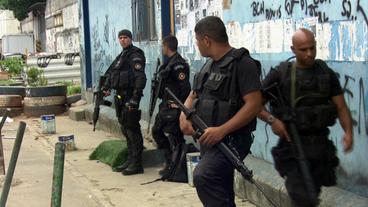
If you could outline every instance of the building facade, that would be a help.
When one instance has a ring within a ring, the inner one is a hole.
[[[0,10],[0,39],[1,39],[3,35],[14,34],[18,34],[21,32],[20,29],[20,22],[14,17],[14,13],[12,11],[8,10]]]
[[[46,52],[55,53],[66,53],[79,52],[80,47],[79,40],[79,33],[78,0],[47,0],[46,5],[45,13],[46,31]]]

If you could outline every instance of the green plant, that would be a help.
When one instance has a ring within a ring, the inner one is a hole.
[[[65,80],[63,81],[57,81],[56,84],[64,85],[69,86],[73,86],[74,84],[72,80],[67,80],[69,81]]]
[[[73,86],[68,86],[67,89],[67,95],[69,95],[80,94],[81,92],[81,86],[79,85],[71,85]]]
[[[0,86],[8,86],[13,84],[17,82],[16,81],[9,79],[11,80],[0,80]]]
[[[27,72],[27,79],[28,85],[33,86],[43,86],[47,85],[47,80],[44,76],[44,70],[36,67],[31,67]]]
[[[2,70],[7,72],[11,75],[13,76],[16,75],[20,75],[22,73],[24,66],[23,60],[20,58],[7,58],[7,59],[0,61],[0,63]]]

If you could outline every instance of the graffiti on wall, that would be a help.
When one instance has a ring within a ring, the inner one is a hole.
[[[367,114],[368,112],[366,107],[368,104],[365,99],[366,93],[367,91],[364,82],[363,77],[353,77],[350,75],[337,73],[340,78],[340,83],[342,84],[343,90],[345,94],[345,99],[351,111],[353,119],[353,124],[357,129],[358,135],[368,135],[368,121]],[[351,108],[354,106],[356,108]]]
[[[109,44],[111,43],[115,43],[116,39],[116,28],[111,26],[110,18],[108,14],[106,14],[103,19],[103,23],[101,25],[99,17],[97,17],[93,24],[91,32],[92,52],[92,64],[94,75],[95,82],[97,81],[97,77],[104,74],[107,69],[113,60],[114,56],[118,53],[119,48],[119,44]]]
[[[330,11],[331,6],[335,6],[337,2],[334,2],[330,0],[285,0],[280,2],[279,4],[275,3],[271,3],[268,1],[252,1],[250,5],[253,17],[263,16],[266,20],[286,18],[293,16],[296,13],[301,14],[306,17],[317,17],[319,22],[321,23],[330,21],[331,9]],[[367,16],[368,4],[363,4],[363,0],[341,0],[338,7],[339,11],[338,13],[342,19],[349,20],[360,20],[364,21],[368,26],[368,18]]]

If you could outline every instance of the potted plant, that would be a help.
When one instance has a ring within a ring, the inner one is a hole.
[[[8,77],[7,77],[9,80],[9,74],[11,77],[15,77],[20,76],[23,71],[24,65],[24,63],[22,59],[20,58],[16,58],[12,57],[14,58],[8,58],[0,61],[0,68],[2,72],[2,74],[8,74]],[[6,75],[5,76],[6,78]]]

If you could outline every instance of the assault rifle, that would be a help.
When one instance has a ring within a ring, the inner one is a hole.
[[[215,145],[221,153],[223,153],[225,156],[232,164],[235,168],[242,176],[245,179],[256,186],[257,188],[274,207],[278,206],[269,198],[268,198],[262,189],[255,181],[253,178],[253,172],[247,168],[241,159],[235,154],[237,154],[236,150],[235,152],[231,149],[224,143],[221,141]],[[195,140],[199,139],[208,127],[206,124],[198,115],[193,109],[188,109],[174,94],[169,88],[165,88],[166,92],[172,97],[173,101],[191,122],[193,126],[196,131],[193,137]]]
[[[295,122],[295,117],[291,110],[287,110],[291,113],[284,113],[281,119],[286,125],[287,130],[293,143],[291,145],[294,153],[298,161],[299,166],[302,173],[303,181],[304,179],[304,184],[308,194],[310,204],[314,207],[314,206],[318,206],[318,196],[315,190],[315,186],[311,174],[309,167],[308,161],[306,158],[305,154],[300,137],[299,137],[297,129]],[[287,107],[281,93],[278,83],[274,83],[264,90],[266,92],[282,107]],[[268,91],[270,89],[274,87],[276,87],[277,92],[277,96]]]
[[[152,117],[156,104],[159,94],[162,89],[161,90],[162,84],[162,80],[159,76],[159,68],[161,64],[159,58],[157,58],[157,63],[155,72],[151,81],[151,89],[149,107],[149,116],[147,132],[148,134],[150,130],[150,126]]]
[[[97,122],[99,118],[100,106],[101,105],[111,106],[111,102],[106,100],[104,100],[104,96],[103,87],[105,83],[106,79],[106,76],[100,76],[99,83],[99,84],[96,91],[94,91],[94,99],[95,105],[93,115],[93,131],[95,131],[96,125]]]

